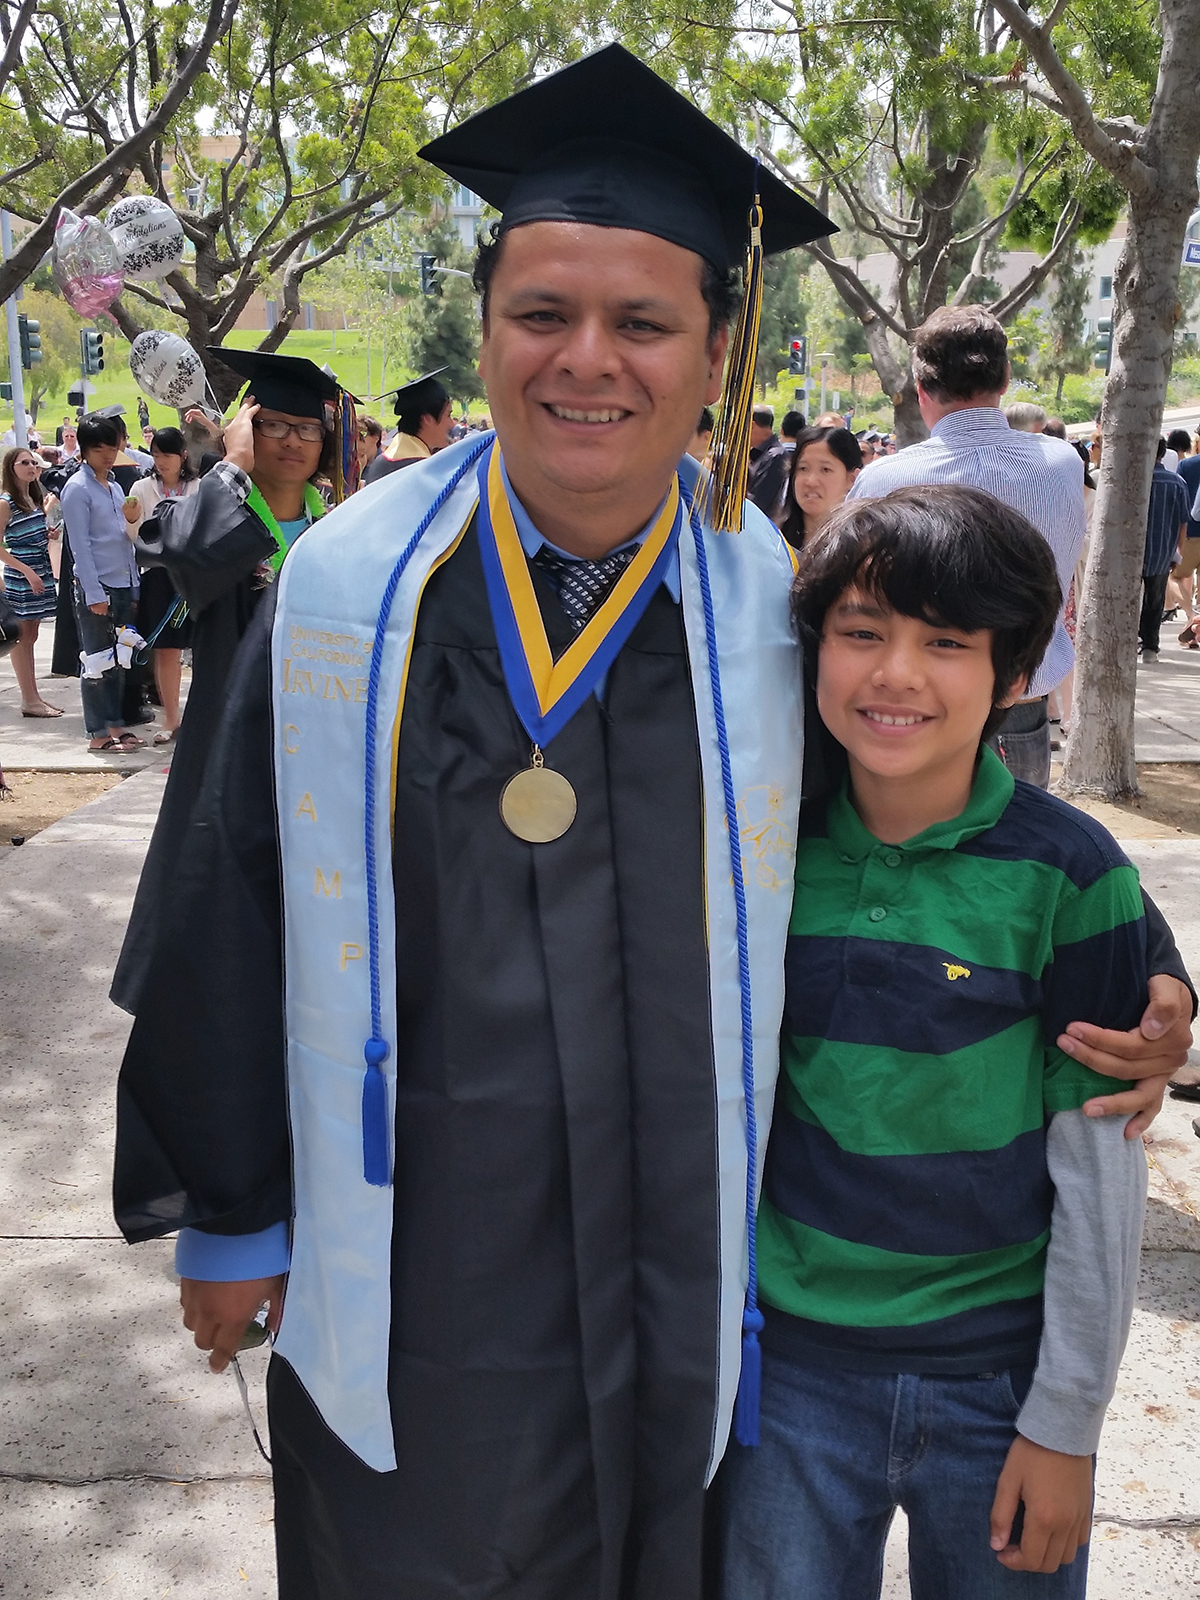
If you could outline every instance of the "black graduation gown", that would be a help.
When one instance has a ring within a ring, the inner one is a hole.
[[[416,464],[430,457],[407,457],[396,460],[389,459],[381,449],[368,465],[363,475],[363,486],[379,481],[392,473]]]
[[[699,1600],[704,1480],[714,1423],[719,1281],[715,1122],[704,923],[699,755],[680,611],[661,587],[611,669],[604,706],[590,699],[547,750],[579,794],[578,820],[555,845],[527,846],[504,832],[496,808],[503,781],[527,764],[530,748],[503,686],[476,542],[471,534],[429,581],[420,609],[399,746],[395,832],[399,1038],[390,1392],[399,1465],[384,1475],[370,1471],[325,1428],[289,1366],[276,1357],[269,1380],[282,1600]],[[116,1188],[117,1219],[131,1240],[200,1220],[213,1232],[249,1232],[288,1215],[288,1151],[280,1006],[279,897],[270,763],[266,616],[259,616],[238,660],[224,722],[184,850],[121,1075]],[[551,590],[533,574],[552,647],[572,637]]]
[[[235,653],[261,596],[252,579],[256,568],[274,552],[274,538],[254,514],[245,509],[217,474],[204,476],[194,497],[161,501],[138,542],[139,559],[165,569],[176,592],[188,603],[192,624],[192,679],[166,787],[110,993],[114,1003],[134,1013],[155,943],[163,897],[169,893],[178,849],[201,786],[208,756],[225,703],[226,682]]]

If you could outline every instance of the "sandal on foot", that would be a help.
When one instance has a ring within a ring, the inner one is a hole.
[[[1184,645],[1194,644],[1196,641],[1195,634],[1196,622],[1191,622],[1179,633],[1178,638],[1179,642]]]
[[[154,746],[162,746],[170,744],[175,741],[177,730],[161,730],[154,735],[153,742]]]
[[[87,748],[89,753],[98,753],[121,752],[125,749],[120,740],[110,737],[99,745],[89,743]]]
[[[42,709],[36,710],[27,710],[22,708],[21,714],[23,718],[34,719],[53,719],[61,717],[65,714],[61,709],[46,703]]]
[[[146,741],[129,732],[122,734],[118,742],[121,748],[128,751],[145,747]]]

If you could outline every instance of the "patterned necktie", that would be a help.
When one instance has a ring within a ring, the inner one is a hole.
[[[617,551],[598,561],[566,559],[543,545],[530,560],[546,575],[557,591],[561,604],[574,631],[578,634],[599,607],[637,552],[637,546]]]

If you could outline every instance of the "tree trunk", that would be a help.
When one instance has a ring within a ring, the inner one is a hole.
[[[1200,53],[1200,7],[1182,30],[1196,36],[1190,54],[1193,82],[1186,73],[1160,75],[1155,112],[1139,153],[1159,179],[1147,194],[1131,197],[1127,238],[1115,273],[1111,369],[1104,400],[1101,478],[1094,511],[1087,574],[1079,612],[1074,711],[1063,781],[1063,791],[1121,799],[1138,793],[1134,743],[1134,709],[1136,689],[1136,621],[1139,609],[1149,490],[1171,363],[1173,330],[1180,314],[1178,287],[1185,227],[1197,200],[1196,168],[1200,150],[1200,100],[1195,93],[1194,64]]]

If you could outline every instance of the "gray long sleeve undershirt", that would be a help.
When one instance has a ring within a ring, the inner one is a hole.
[[[1137,1282],[1147,1186],[1147,1163],[1141,1141],[1124,1139],[1125,1117],[1088,1118],[1080,1110],[1055,1113],[1047,1131],[1047,1164],[1055,1192],[1045,1274],[1044,1323],[1033,1384],[1016,1422],[1019,1432],[1037,1444],[1067,1454],[1090,1455],[1096,1450],[1127,1339]]]

